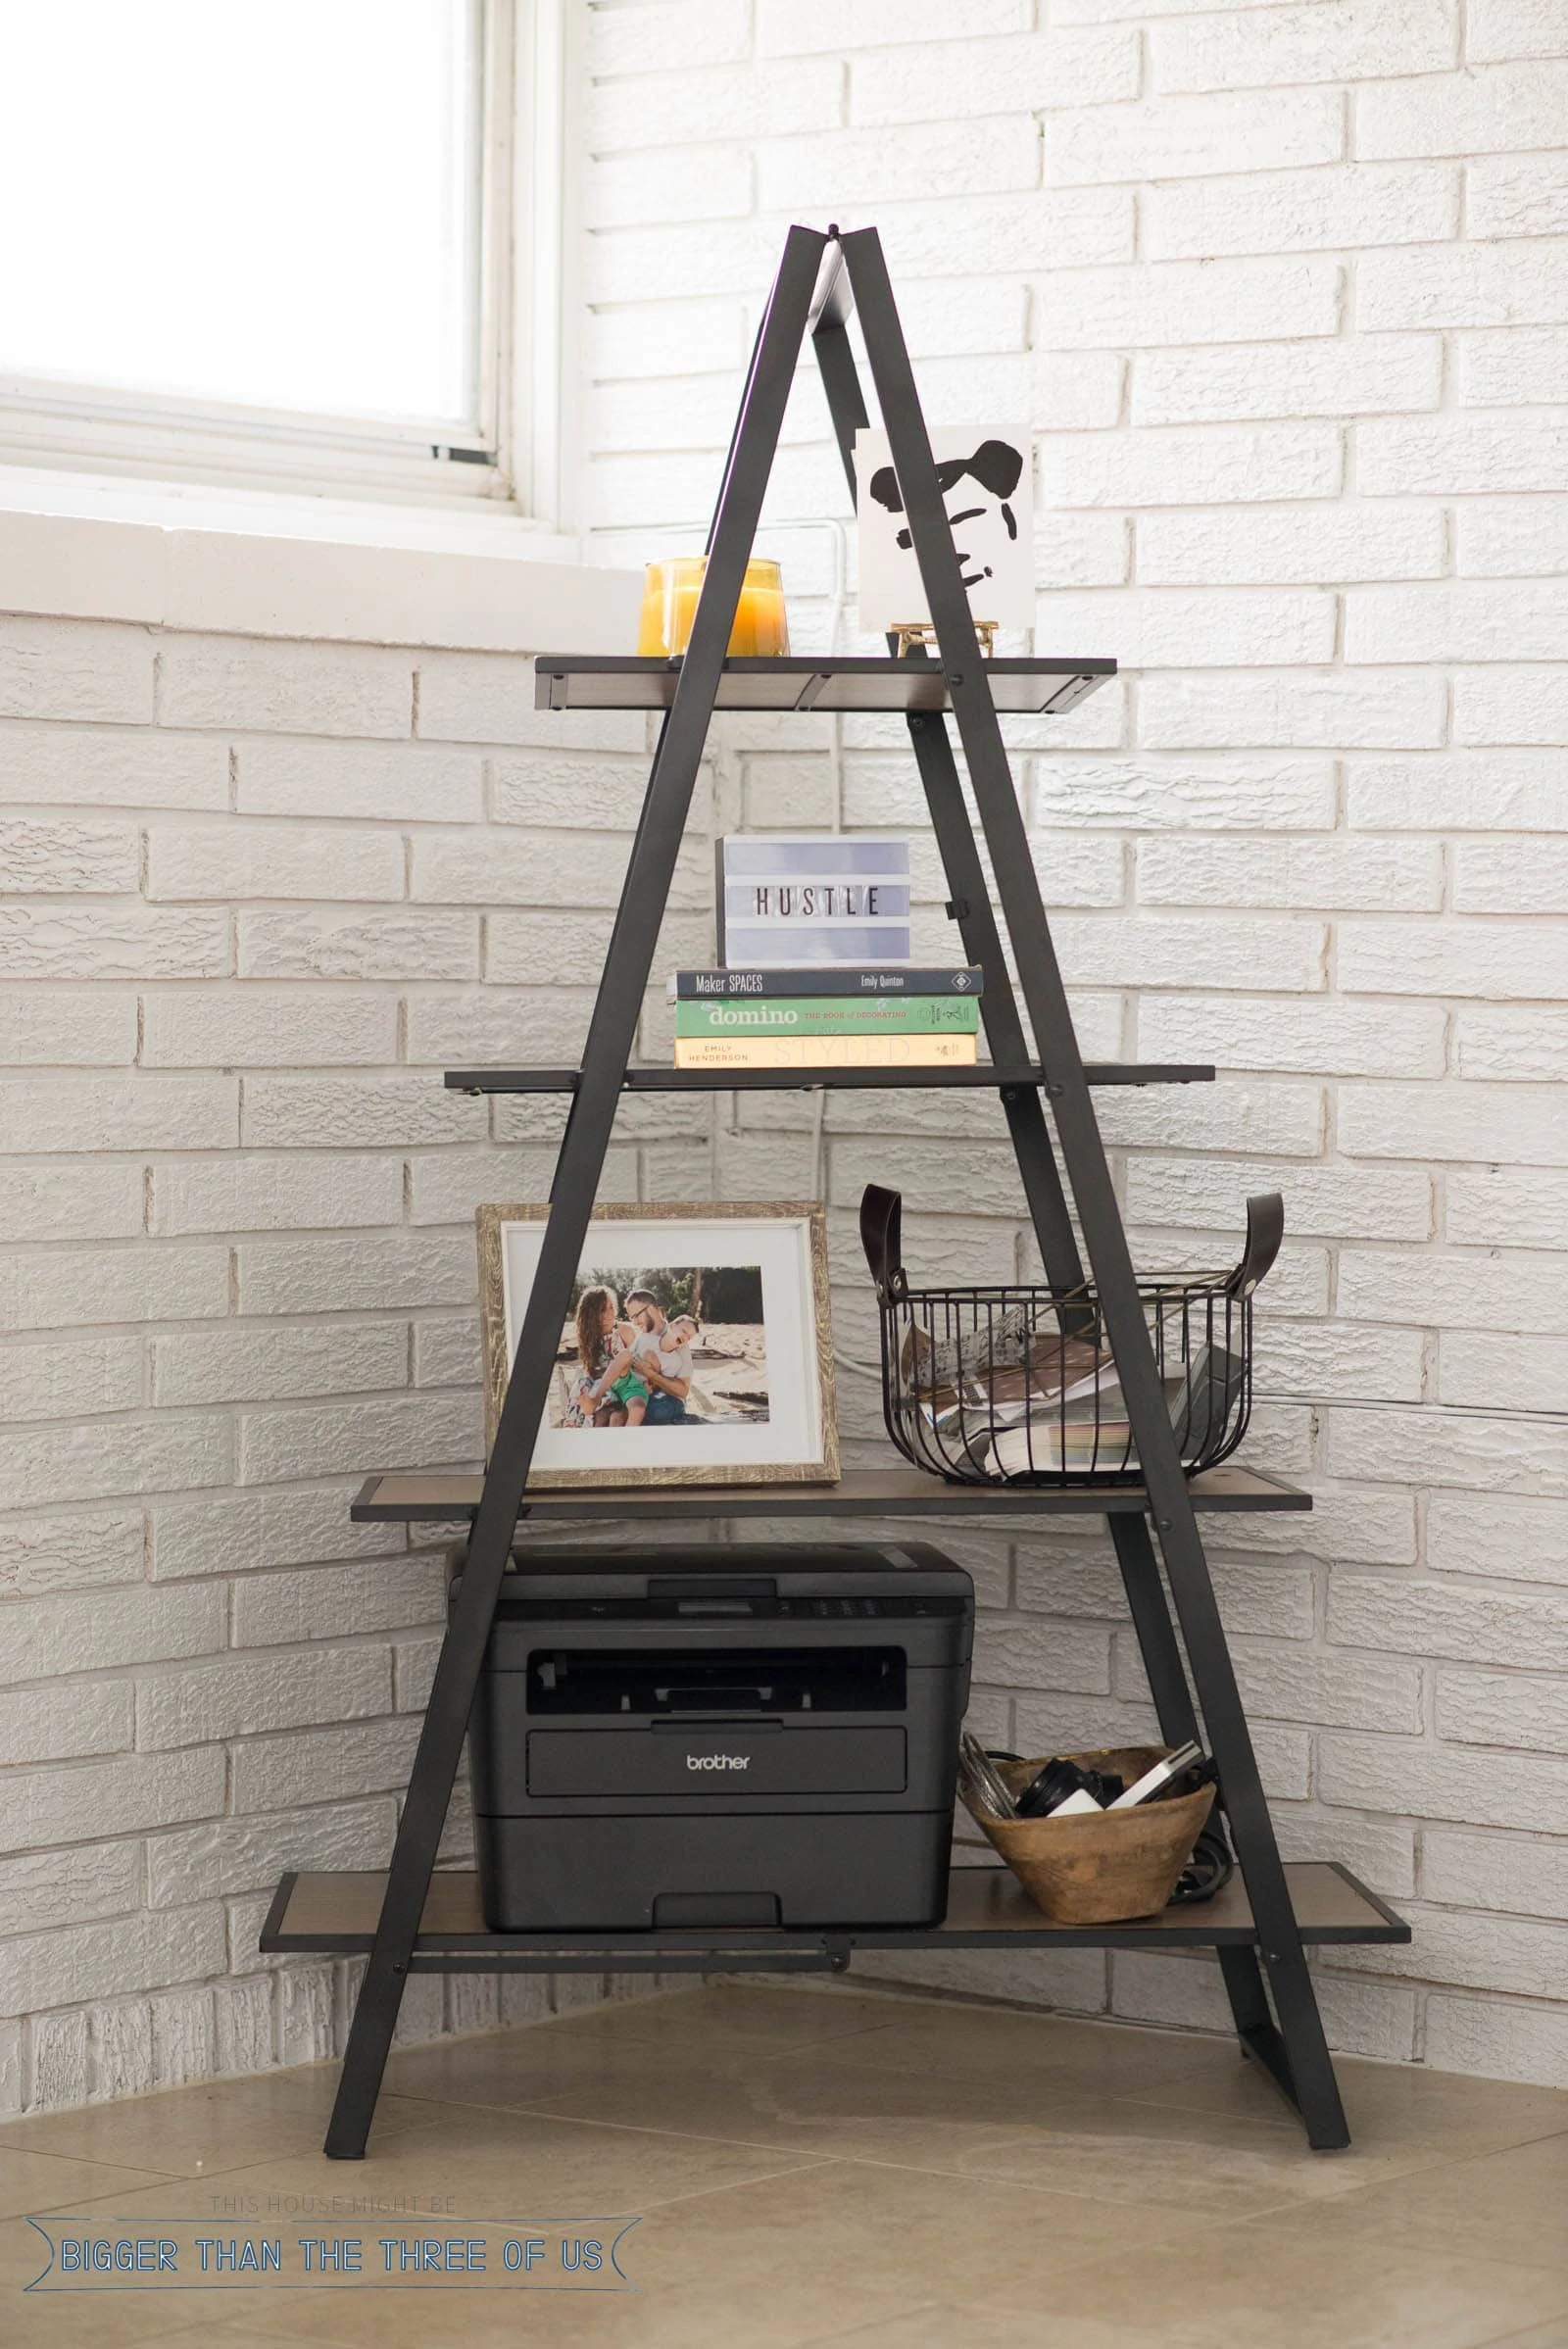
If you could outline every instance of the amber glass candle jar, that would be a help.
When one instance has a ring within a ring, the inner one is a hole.
[[[706,557],[683,557],[648,563],[636,652],[641,657],[670,657],[685,653],[706,570]],[[788,629],[779,563],[765,558],[749,561],[727,648],[731,657],[782,658],[789,654]]]

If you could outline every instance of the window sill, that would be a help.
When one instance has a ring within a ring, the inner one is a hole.
[[[0,467],[0,609],[18,613],[108,619],[206,632],[512,652],[556,648],[612,653],[635,642],[641,575],[582,563],[579,541],[546,532],[508,514],[463,508],[411,508]]]

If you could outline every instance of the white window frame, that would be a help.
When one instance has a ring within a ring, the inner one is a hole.
[[[563,339],[570,0],[480,0],[482,82],[477,431],[453,441],[450,428],[342,419],[124,390],[72,387],[0,374],[0,466],[59,469],[233,490],[271,491],[504,512],[537,529],[558,528],[563,510]]]

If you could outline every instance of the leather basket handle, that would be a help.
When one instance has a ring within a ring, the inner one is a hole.
[[[1281,1246],[1284,1227],[1283,1198],[1277,1193],[1250,1196],[1247,1202],[1247,1238],[1242,1259],[1225,1284],[1225,1293],[1236,1298],[1249,1298],[1272,1267]]]
[[[863,1190],[859,1212],[860,1237],[878,1298],[885,1302],[903,1297],[908,1290],[901,1259],[902,1224],[902,1194],[870,1183]]]

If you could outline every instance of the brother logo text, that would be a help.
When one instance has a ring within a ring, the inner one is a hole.
[[[743,1771],[749,1767],[751,1756],[740,1756],[722,1753],[697,1754],[687,1753],[686,1764],[689,1771]]]

